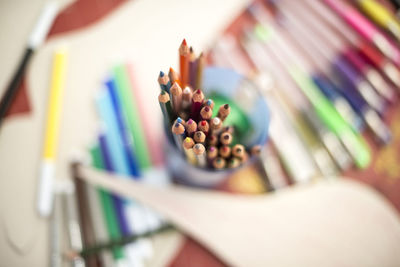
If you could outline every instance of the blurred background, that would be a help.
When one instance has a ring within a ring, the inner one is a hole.
[[[157,80],[160,70],[167,73],[170,67],[179,70],[178,49],[184,37],[198,57],[202,51],[208,65],[231,68],[250,79],[264,96],[270,111],[269,138],[259,157],[253,165],[234,172],[230,177],[208,189],[240,194],[276,194],[282,188],[325,179],[348,179],[360,181],[377,191],[400,212],[400,110],[398,104],[400,85],[400,3],[396,0],[316,0],[294,1],[285,0],[263,1],[234,0],[222,2],[217,1],[72,0],[42,1],[2,0],[0,4],[0,59],[0,178],[0,266],[67,266],[72,265],[81,266],[148,266],[226,266],[224,262],[196,241],[170,226],[167,220],[144,206],[135,211],[140,223],[126,233],[118,222],[116,209],[118,197],[82,182],[68,183],[71,179],[70,159],[79,158],[99,169],[124,174],[123,170],[109,167],[102,146],[113,123],[106,119],[98,101],[110,80],[129,89],[126,108],[136,115],[130,118],[133,141],[127,145],[136,155],[141,172],[157,170],[157,179],[148,182],[162,186],[174,182],[165,172],[164,141],[162,115],[157,98],[160,92]],[[63,219],[38,215],[37,202],[42,176],[40,172],[49,161],[54,190],[58,196],[53,207],[63,211]],[[126,236],[140,235],[149,231],[156,232],[150,237],[99,252],[95,258],[84,261],[65,256],[65,251],[77,251]],[[68,218],[78,224],[78,243],[74,243]]]

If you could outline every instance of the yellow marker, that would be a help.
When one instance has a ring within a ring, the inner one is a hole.
[[[400,41],[400,23],[394,14],[393,14],[384,6],[376,0],[357,0],[362,10],[377,23],[381,26],[389,31]]]
[[[40,215],[47,216],[51,213],[53,198],[53,182],[55,170],[55,163],[57,150],[59,130],[60,118],[62,107],[62,99],[64,88],[66,65],[66,52],[64,49],[60,49],[55,52],[50,88],[50,92],[48,106],[47,119],[45,135],[39,181],[38,210]]]

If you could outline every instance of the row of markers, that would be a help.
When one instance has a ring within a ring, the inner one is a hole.
[[[372,160],[372,151],[362,135],[364,131],[376,141],[373,145],[390,145],[392,141],[392,134],[384,119],[388,106],[397,102],[400,85],[400,53],[398,28],[400,24],[399,20],[391,10],[389,1],[363,0],[346,1],[342,0],[315,0],[293,1],[287,0],[271,1],[266,0],[253,2],[235,25],[235,35],[226,34],[219,39],[212,51],[211,58],[214,64],[233,68],[246,75],[253,76],[265,95],[272,113],[270,133],[272,144],[284,166],[285,172],[278,173],[271,169],[272,176],[284,178],[287,174],[292,182],[304,182],[320,176],[331,176],[347,170],[354,164],[360,168],[367,168]]]
[[[219,107],[217,115],[213,118],[214,101],[211,99],[206,99],[201,89],[192,89],[201,87],[203,70],[205,68],[203,54],[196,58],[192,49],[187,46],[186,40],[183,40],[179,49],[180,75],[171,68],[167,77],[162,71],[157,79],[161,88],[161,92],[158,98],[163,115],[166,127],[171,128],[172,134],[176,147],[183,152],[188,162],[201,168],[219,169],[228,168],[236,168],[248,160],[248,153],[243,145],[239,144],[232,145],[234,131],[234,127],[223,125],[231,110],[229,104],[224,104]]]

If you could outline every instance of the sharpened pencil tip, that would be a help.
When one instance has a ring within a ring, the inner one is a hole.
[[[162,77],[165,75],[163,71],[160,71],[160,72],[159,76]]]
[[[182,45],[187,46],[187,43],[185,37],[182,42]]]

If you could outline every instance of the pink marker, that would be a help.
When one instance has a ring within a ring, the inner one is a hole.
[[[375,45],[382,53],[393,61],[396,65],[400,66],[400,50],[395,46],[393,41],[387,36],[383,33],[373,24],[367,19],[356,9],[347,3],[341,0],[323,0],[327,4],[337,13],[349,24],[361,35],[368,40],[375,44]]]

